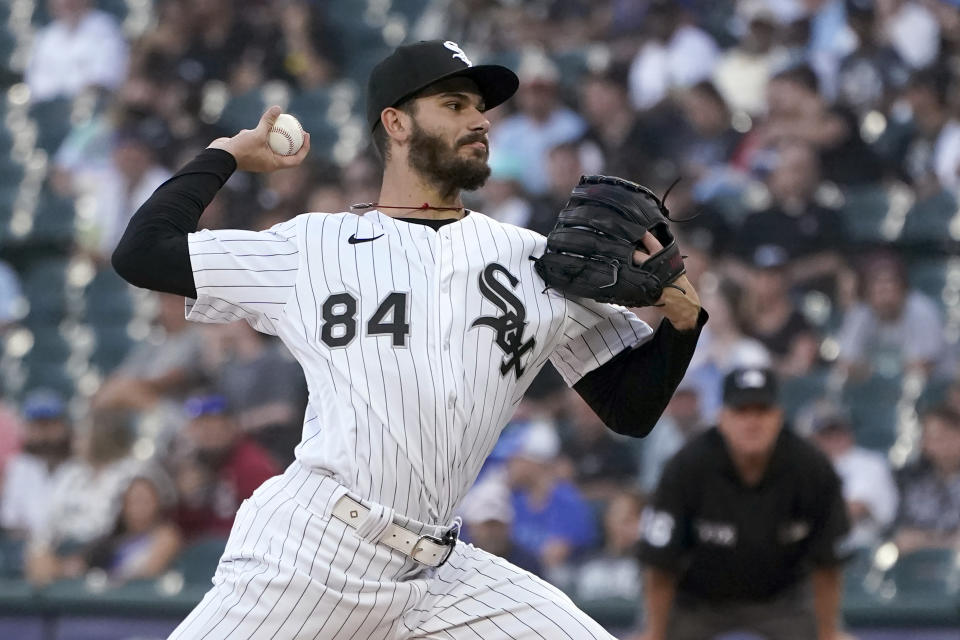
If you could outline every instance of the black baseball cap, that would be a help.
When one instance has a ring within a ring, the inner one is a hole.
[[[778,383],[775,375],[769,368],[755,367],[736,368],[725,376],[723,384],[723,405],[735,408],[747,406],[775,406],[778,402]]]
[[[474,65],[456,42],[451,41],[431,40],[400,46],[372,70],[368,83],[366,113],[370,130],[374,129],[379,121],[383,109],[396,106],[426,87],[439,81],[454,77],[467,77],[475,82],[483,98],[486,109],[490,109],[503,103],[515,93],[519,85],[518,76],[508,68],[498,65]]]

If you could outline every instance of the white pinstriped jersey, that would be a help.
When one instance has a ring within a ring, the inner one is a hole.
[[[227,322],[244,318],[260,331],[280,336],[303,367],[309,388],[309,402],[296,458],[309,467],[329,473],[357,495],[394,508],[399,513],[427,523],[445,523],[477,474],[531,381],[549,358],[569,385],[622,351],[649,339],[653,330],[626,309],[547,292],[529,257],[542,255],[545,239],[532,231],[504,224],[475,211],[437,230],[372,211],[364,215],[307,213],[262,232],[234,230],[201,231],[189,235],[189,248],[198,298],[187,302],[187,319],[204,322]]]

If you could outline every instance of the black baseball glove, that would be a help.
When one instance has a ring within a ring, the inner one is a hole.
[[[668,227],[669,212],[661,200],[648,189],[635,183],[615,177],[594,175],[582,177],[548,236],[544,256],[535,259],[535,268],[547,285],[562,292],[603,302],[615,303],[630,307],[654,306],[667,286],[679,287],[672,283],[686,271],[678,246]],[[640,240],[648,230],[665,247],[639,265],[634,265],[633,254],[636,249],[645,250]]]

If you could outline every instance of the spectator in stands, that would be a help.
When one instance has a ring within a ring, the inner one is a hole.
[[[762,0],[758,2],[737,2],[737,14],[747,25],[747,32],[731,47],[723,51],[715,68],[712,79],[718,90],[732,110],[742,110],[754,118],[766,112],[766,87],[778,58],[776,50],[777,20],[771,9]]]
[[[778,404],[776,375],[769,369],[748,368],[733,371],[724,379],[724,407],[717,426],[701,434],[684,447],[667,465],[657,491],[642,518],[640,556],[645,566],[646,640],[699,640],[735,630],[748,631],[769,638],[837,638],[842,579],[843,540],[849,529],[839,479],[828,461],[816,448],[783,426],[783,414]],[[812,603],[806,588],[812,587]]]
[[[548,234],[555,224],[559,213],[569,199],[571,190],[577,185],[581,176],[588,172],[584,169],[580,153],[580,146],[571,142],[560,144],[550,149],[547,156],[546,171],[548,182],[547,192],[531,199],[531,212],[526,227],[542,234]]]
[[[114,16],[93,8],[91,0],[47,0],[47,6],[53,20],[35,35],[28,65],[25,74],[25,80],[31,92],[31,101],[42,102],[61,97],[72,98],[88,87],[116,88],[120,85],[127,71],[127,46]]]
[[[640,599],[642,582],[640,566],[635,553],[635,546],[638,540],[640,516],[645,504],[644,495],[628,490],[621,490],[610,501],[603,515],[604,537],[604,547],[591,555],[575,567],[572,589],[577,601],[606,601],[617,599],[635,602]]]
[[[556,470],[556,461],[560,451],[560,441],[553,423],[535,421],[525,425],[516,443],[516,447],[507,463],[508,483],[512,491],[512,504],[514,511],[513,540],[518,546],[535,555],[541,563],[548,580],[554,571],[562,571],[565,564],[581,552],[591,547],[596,539],[595,525],[591,508],[573,484],[558,477]]]
[[[705,421],[700,406],[698,388],[685,378],[680,383],[658,423],[648,436],[642,440],[639,486],[646,493],[652,493],[659,482],[663,469],[669,460],[692,438],[705,429]]]
[[[644,42],[632,61],[629,76],[630,95],[634,108],[647,111],[659,104],[673,88],[691,87],[698,82],[709,79],[720,52],[713,38],[696,24],[683,6],[664,0],[659,0],[650,3],[644,26]]]
[[[20,455],[22,444],[21,439],[25,431],[18,413],[14,404],[4,397],[2,386],[0,384],[0,529],[4,529],[3,520],[3,501],[2,493],[4,489],[4,480],[8,473],[9,464]]]
[[[838,364],[843,372],[857,378],[863,378],[873,374],[892,376],[907,370],[947,377],[954,366],[944,340],[942,317],[936,303],[923,293],[910,288],[904,264],[897,255],[884,252],[872,254],[864,261],[860,269],[861,300],[845,314],[838,338],[840,350]]]
[[[10,534],[25,538],[30,532],[43,528],[47,514],[46,506],[53,487],[66,467],[65,463],[71,452],[72,429],[67,413],[66,403],[60,394],[48,389],[37,389],[27,394],[21,408],[24,424],[22,451],[10,459],[5,472],[0,501],[0,526]]]
[[[340,50],[338,34],[326,26],[323,16],[322,5],[305,1],[286,2],[280,10],[279,24],[282,35],[282,55],[277,57],[280,64],[276,70],[291,78],[301,90],[311,90],[325,86],[334,78],[337,66],[336,52]]]
[[[837,101],[862,117],[872,110],[886,112],[894,96],[907,81],[910,71],[894,48],[880,36],[876,23],[876,9],[873,0],[847,0],[847,22],[857,41],[856,48],[843,58],[839,65],[837,85]]]
[[[94,406],[100,408],[122,408],[143,411],[147,411],[172,402],[178,402],[200,375],[200,357],[203,335],[199,327],[188,324],[184,317],[183,298],[162,293],[158,296],[159,308],[154,339],[144,341],[132,350],[119,367],[105,381],[93,399]]]
[[[960,415],[960,377],[955,377],[945,391],[945,395],[943,400],[943,404]]]
[[[86,186],[95,203],[96,220],[93,224],[96,244],[92,247],[104,262],[108,260],[132,215],[149,197],[157,187],[173,174],[162,164],[161,155],[173,142],[164,122],[157,118],[151,117],[123,123],[114,135],[110,162],[99,170],[86,171],[82,158],[72,172],[78,187]]]
[[[184,433],[190,453],[177,462],[175,478],[180,498],[176,519],[187,540],[205,535],[227,536],[241,502],[250,497],[256,488],[280,471],[268,452],[250,438],[242,433],[223,396],[209,394],[190,397],[185,405],[189,420]]]
[[[913,0],[878,0],[875,4],[881,24],[880,28],[885,39],[890,42],[901,58],[915,70],[926,68],[937,59],[940,46],[940,28],[935,15],[924,3]]]
[[[751,132],[750,144],[756,149],[774,149],[784,143],[802,143],[810,146],[818,156],[815,165],[824,178],[844,186],[876,182],[882,178],[882,167],[879,159],[860,136],[859,122],[853,112],[841,106],[830,106],[821,92],[816,74],[807,66],[800,65],[780,72],[770,80],[767,91],[768,117]],[[808,197],[813,195],[816,180],[810,187]]]
[[[750,266],[758,249],[766,245],[775,245],[788,249],[790,283],[832,289],[832,280],[842,267],[839,251],[846,242],[845,226],[839,214],[818,204],[815,197],[820,178],[817,155],[810,145],[798,142],[786,142],[777,147],[775,163],[766,181],[772,201],[769,206],[746,216],[737,231],[733,249],[735,259],[730,272],[744,286],[749,278]]]
[[[724,99],[712,82],[704,80],[678,93],[678,106],[682,113],[682,131],[679,135],[678,148],[668,149],[667,153],[675,154],[682,175],[692,174],[693,179],[700,179],[709,171],[726,165],[739,145],[741,134],[732,128],[730,111]]]
[[[0,336],[2,336],[8,327],[20,319],[23,313],[23,298],[22,289],[16,271],[6,262],[0,260]]]
[[[138,464],[129,454],[132,437],[132,429],[127,415],[117,412],[96,412],[91,418],[78,443],[78,452],[75,458],[66,462],[45,500],[46,514],[41,520],[39,528],[31,531],[26,558],[26,573],[28,580],[36,584],[45,584],[60,577],[77,565],[63,561],[76,555],[77,551],[110,531],[120,508],[121,498]]]
[[[629,486],[635,482],[637,471],[637,462],[633,448],[629,444],[629,439],[611,432],[578,393],[569,388],[565,395],[567,426],[562,443],[562,461],[570,467],[569,475],[584,497],[591,501],[607,501],[624,486]]]
[[[518,159],[524,168],[522,181],[525,189],[530,195],[542,195],[549,190],[548,174],[543,170],[547,163],[549,150],[560,144],[577,140],[583,135],[587,125],[580,116],[561,102],[559,98],[559,72],[551,60],[542,53],[530,53],[524,57],[518,70],[520,85],[517,95],[518,112],[495,124],[490,133],[491,148],[496,149],[496,153],[506,153]]]
[[[279,219],[288,220],[306,209],[309,190],[314,181],[314,166],[309,161],[284,171],[270,173],[262,177],[262,186],[258,194],[258,204],[263,211],[273,211],[275,216]]]
[[[902,173],[909,179],[921,197],[932,195],[942,189],[955,190],[960,186],[960,121],[954,116],[953,107],[949,101],[950,75],[945,69],[935,68],[916,72],[911,77],[907,85],[905,96],[910,106],[915,134],[908,144],[903,155]]]
[[[337,181],[321,182],[313,184],[307,197],[306,211],[315,212],[338,212],[346,210],[348,206],[343,189]],[[270,225],[262,228],[269,228]]]
[[[739,312],[746,334],[764,344],[773,358],[773,366],[781,377],[801,376],[810,372],[818,357],[819,341],[815,330],[798,309],[789,295],[788,251],[779,245],[761,245],[755,250],[747,284],[744,290]]]
[[[531,552],[517,545],[511,538],[511,529],[514,519],[510,490],[506,485],[503,478],[491,477],[479,482],[467,493],[459,509],[464,521],[463,539],[477,547],[501,557],[511,563],[536,575],[542,575],[542,567],[538,558]]]
[[[849,541],[851,546],[864,547],[872,546],[882,540],[897,514],[898,494],[889,463],[883,454],[857,446],[849,412],[831,401],[819,400],[803,411],[797,421],[797,425],[802,432],[809,434],[812,440],[831,461],[842,482],[842,489],[852,527]]]
[[[699,200],[708,200],[712,197],[742,190],[744,179],[738,172],[731,171],[728,163],[739,146],[742,134],[733,128],[730,110],[714,85],[708,81],[702,81],[678,94],[678,101],[683,117],[678,128],[677,139],[666,150],[666,155],[673,158],[680,176],[691,179]]]
[[[738,298],[740,293],[731,283],[725,282],[719,286],[701,291],[700,297],[704,307],[710,309],[710,321],[701,334],[684,379],[696,389],[701,413],[707,422],[713,421],[721,405],[722,379],[731,370],[744,366],[766,367],[771,365],[772,359],[768,350],[758,341],[745,335],[734,310],[739,306]]]
[[[154,578],[166,571],[183,546],[181,534],[171,518],[176,501],[175,489],[171,479],[159,467],[145,466],[133,477],[123,495],[122,506],[113,529],[109,535],[90,546],[77,560],[74,569],[98,568],[104,570],[111,581],[118,582],[135,579]]]
[[[485,185],[480,189],[478,194],[482,199],[481,209],[489,216],[501,222],[512,224],[522,227],[529,227],[533,208],[528,198],[524,194],[521,182],[523,168],[518,159],[504,153],[498,153],[490,164],[491,174]]]
[[[248,323],[242,321],[203,328],[207,336],[204,346],[205,366],[209,368],[216,388],[222,393],[241,431],[249,436],[272,455],[278,466],[285,467],[293,460],[293,450],[300,440],[302,432],[302,417],[306,404],[307,388],[302,370],[283,345],[254,330]]]
[[[627,90],[627,70],[619,65],[612,65],[607,71],[592,73],[583,79],[580,97],[580,105],[589,127],[584,137],[598,146],[604,160],[603,173],[645,184],[651,174],[655,159],[663,155],[665,150],[661,147],[663,139],[652,130],[655,124],[647,124],[651,118],[641,118],[631,106]]]
[[[896,523],[895,542],[903,553],[925,547],[957,548],[960,544],[960,414],[945,406],[927,411],[922,417],[923,431],[920,459],[901,470],[898,478],[900,490],[900,508]]]

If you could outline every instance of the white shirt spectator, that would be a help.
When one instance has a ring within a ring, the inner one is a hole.
[[[869,546],[879,541],[885,530],[893,521],[897,513],[898,499],[897,487],[886,459],[881,454],[859,447],[854,447],[833,460],[834,466],[842,482],[842,490],[846,502],[861,502],[868,506],[871,516],[854,524],[850,536],[851,543],[857,546]]]
[[[527,192],[532,195],[539,195],[545,193],[549,186],[549,175],[544,169],[550,149],[557,145],[576,140],[586,132],[586,124],[582,118],[570,109],[563,107],[553,110],[545,122],[539,122],[523,113],[518,113],[509,117],[500,123],[490,134],[491,146],[498,153],[507,153],[522,165],[521,181]]]
[[[906,364],[919,362],[934,363],[938,374],[948,375],[952,367],[944,339],[943,323],[936,303],[927,296],[917,291],[907,293],[902,312],[895,321],[882,322],[868,305],[861,303],[852,308],[845,318],[839,334],[840,358],[846,362],[869,364],[879,375],[892,375],[902,370]]]
[[[61,464],[51,472],[46,462],[31,454],[19,453],[8,462],[5,472],[2,497],[0,501],[0,528],[29,532],[40,530],[46,526],[47,509],[53,487],[66,467]]]
[[[0,261],[0,331],[7,324],[17,321],[20,315],[20,307],[22,295],[22,291],[19,280],[15,271],[6,262]]]
[[[722,381],[725,374],[738,367],[769,367],[773,363],[769,352],[763,344],[752,338],[740,336],[732,340],[719,339],[708,324],[703,330],[688,367],[684,380],[697,389],[704,418],[708,423],[714,421],[722,403]]]
[[[960,122],[951,120],[943,126],[934,144],[933,157],[933,167],[941,186],[945,189],[952,191],[960,190],[960,177],[958,173],[960,169]]]
[[[172,176],[171,172],[163,166],[155,165],[147,170],[135,184],[128,184],[123,175],[116,169],[100,173],[94,188],[97,205],[96,244],[102,254],[106,256],[110,255],[116,247],[132,215],[152,194],[157,188]]]
[[[891,45],[905,62],[915,69],[921,69],[933,63],[938,55],[940,43],[940,26],[934,14],[925,7],[916,2],[904,2],[896,13],[889,17],[883,28]]]
[[[53,484],[45,502],[48,510],[39,529],[33,531],[31,545],[54,547],[64,542],[88,543],[108,533],[116,521],[122,495],[139,468],[138,462],[132,458],[122,458],[96,470],[87,463],[75,460],[64,463]]]
[[[25,75],[34,102],[44,101],[63,96],[72,98],[88,86],[118,87],[126,76],[128,51],[119,26],[115,18],[109,14],[98,10],[90,10],[81,17],[74,29],[63,21],[55,20],[37,33],[30,59]]]
[[[678,27],[666,45],[658,42],[649,42],[642,46],[631,64],[628,80],[632,104],[636,109],[644,110],[654,106],[663,99],[672,87],[688,87],[711,77],[715,65],[720,56],[720,51],[712,37],[702,30],[692,25],[683,25]]]

